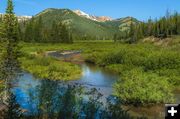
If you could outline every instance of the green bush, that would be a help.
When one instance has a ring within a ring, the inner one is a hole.
[[[160,76],[168,77],[168,79],[169,83],[175,85],[176,86],[180,86],[180,68],[178,69],[169,69],[163,68],[165,69],[161,69],[153,71],[155,73],[159,75]]]
[[[145,70],[155,70],[163,68],[170,69],[175,69],[180,68],[180,56],[178,52],[163,51],[161,52],[155,52],[149,55],[149,57],[145,58],[145,60],[144,64]]]
[[[161,77],[153,73],[146,73],[141,69],[134,69],[130,71],[128,71],[122,75],[121,79],[114,85],[115,91],[115,95],[124,101],[125,103],[130,104],[137,105],[142,104],[167,103],[171,103],[173,100],[171,90],[172,92],[171,86],[168,82],[167,80],[169,79],[162,77]]]
[[[126,71],[128,71],[132,69],[133,68],[135,67],[133,65],[119,64],[110,64],[112,65],[107,65],[105,68],[110,71],[112,71],[117,74],[121,75],[122,74]]]

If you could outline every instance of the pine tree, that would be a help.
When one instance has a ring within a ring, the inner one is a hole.
[[[69,33],[66,27],[66,25],[62,24],[61,23],[62,27],[61,25],[61,32],[60,30],[61,34],[61,37],[62,41],[60,42],[64,43],[68,43],[69,39]]]
[[[29,21],[30,22],[26,24],[25,27],[24,37],[23,40],[27,42],[31,42],[34,41],[34,26],[33,28],[34,24],[34,18],[33,18]]]
[[[117,34],[114,34],[113,38],[114,42],[117,42]]]
[[[42,42],[42,32],[43,26],[42,19],[40,16],[39,19],[35,22],[33,32],[34,30],[34,38],[35,42]]]
[[[177,27],[177,32],[179,36],[180,34],[180,16],[178,16]]]
[[[130,38],[129,43],[131,44],[136,42],[135,33],[135,27],[133,23],[131,23],[130,27],[129,36]]]
[[[6,13],[3,19],[2,29],[2,33],[0,37],[1,37],[1,42],[3,45],[2,57],[0,63],[0,79],[4,79],[5,81],[6,94],[5,96],[7,99],[10,89],[10,80],[14,79],[17,77],[21,70],[20,69],[20,64],[19,60],[20,52],[18,44],[19,41],[18,36],[18,22],[16,17],[13,11],[13,4],[12,0],[8,0],[7,9],[6,8]]]
[[[73,37],[72,33],[70,33],[69,38],[69,42],[67,43],[73,43]]]
[[[50,33],[52,31],[48,29],[43,29],[42,34],[42,40],[44,41],[41,41],[46,43],[49,42],[50,37]]]
[[[5,113],[4,119],[18,119],[22,118],[22,112],[20,108],[20,105],[16,102],[16,98],[14,94],[10,92],[7,102],[8,103],[7,110]]]
[[[147,29],[148,27],[147,32],[148,36],[151,36],[152,35],[152,31],[153,25],[151,17],[148,21],[147,25],[148,25]]]
[[[62,25],[60,24],[61,25],[57,25],[55,21],[54,21],[51,28],[51,33],[50,38],[51,36],[51,42],[56,43],[61,41],[60,32],[60,28],[62,27],[58,27]]]
[[[175,27],[174,30],[174,34],[177,35],[178,33],[178,13],[176,12],[174,16],[174,23]]]
[[[3,19],[3,15],[0,14],[0,25],[2,23]]]

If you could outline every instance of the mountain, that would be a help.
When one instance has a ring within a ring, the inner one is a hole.
[[[103,16],[96,16],[90,15],[80,10],[74,10],[73,12],[80,16],[90,19],[96,21],[101,22],[110,21],[113,20],[109,17]]]
[[[19,22],[20,21],[26,21],[32,18],[32,16],[16,16]],[[4,15],[3,13],[0,13],[0,14],[1,19]]]
[[[19,22],[20,21],[26,21],[32,18],[32,16],[17,16]]]
[[[84,17],[78,15],[72,11],[68,9],[57,9],[49,8],[51,9],[47,9],[41,12],[35,16],[34,15],[34,19],[42,18],[43,22],[46,26],[47,27],[52,27],[50,26],[54,23],[52,22],[61,22],[67,25],[73,34],[73,36],[78,37],[78,36],[85,37],[92,37],[93,39],[95,38],[97,39],[108,38],[112,37],[116,30],[115,28],[107,25],[102,22],[100,22]],[[87,14],[86,16],[88,17]]]
[[[95,16],[98,22],[99,21],[100,22],[111,21],[113,19],[111,17],[103,16],[97,17],[99,16]]]
[[[121,31],[125,31],[130,29],[131,22],[133,24],[137,24],[141,22],[136,19],[132,17],[126,17],[124,18],[117,19],[110,21],[106,21],[105,24],[111,26],[111,27],[115,27],[117,30]]]
[[[48,9],[47,9],[34,16],[34,18],[35,20],[40,18],[41,17],[46,28],[47,27],[51,27],[53,23],[54,22],[58,23],[59,22],[66,24],[75,38],[82,37],[89,37],[93,40],[94,39],[108,39],[112,38],[114,34],[118,33],[120,31],[128,30],[131,23],[131,22],[135,24],[140,22],[134,18],[130,17],[123,18],[119,19],[112,20],[111,18],[107,17],[99,17],[87,14],[86,13],[79,10],[74,11],[67,9],[58,9],[50,8]]]

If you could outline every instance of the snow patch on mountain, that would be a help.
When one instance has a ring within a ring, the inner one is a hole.
[[[88,19],[89,19],[100,22],[110,21],[113,20],[109,17],[103,16],[98,17],[100,16],[96,16],[90,15],[80,10],[74,10],[73,12],[80,16],[84,17]]]
[[[21,16],[17,16],[16,14],[16,16],[19,22],[20,21],[24,21],[28,20],[32,18],[32,16],[26,16],[28,15]],[[0,13],[0,15],[2,18],[5,14],[4,13]]]

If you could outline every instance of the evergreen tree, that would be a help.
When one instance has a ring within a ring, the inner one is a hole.
[[[117,42],[117,34],[114,34],[113,38],[114,42]]]
[[[135,42],[139,39],[144,37],[153,36],[162,39],[169,37],[172,35],[180,35],[180,16],[176,11],[174,14],[170,15],[170,14],[167,10],[166,16],[161,18],[158,21],[157,19],[153,21],[154,20],[149,19],[147,23],[144,22],[139,24],[133,25],[132,23],[130,26],[130,30],[128,36],[130,38],[129,43],[131,43]]]
[[[60,28],[62,27],[58,27],[62,25],[61,24],[59,25],[55,23],[57,22],[54,21],[51,28],[51,35],[50,36],[51,42],[56,43],[61,41],[61,37],[60,35],[61,33],[60,32]]]
[[[147,27],[148,25],[147,29],[148,27],[147,31],[147,35],[150,36],[152,35],[153,23],[151,18],[148,20]]]
[[[135,43],[136,42],[135,31],[135,27],[133,23],[132,22],[130,26],[129,37],[130,37],[129,41],[130,45],[131,43]]]
[[[13,11],[13,4],[12,0],[8,0],[7,9],[6,8],[6,13],[3,19],[2,29],[0,38],[1,42],[2,45],[3,43],[3,50],[1,54],[0,69],[0,79],[4,79],[5,81],[6,94],[5,97],[8,98],[8,94],[10,91],[10,80],[15,79],[18,75],[20,72],[20,64],[19,60],[20,52],[18,44],[19,40],[18,33],[18,22]]]
[[[60,33],[61,35],[62,43],[68,43],[69,39],[69,33],[66,26],[63,24],[61,24],[61,29]]]
[[[178,16],[177,25],[177,34],[180,35],[180,16]]]
[[[35,42],[42,42],[42,32],[43,26],[42,19],[40,16],[39,19],[35,22],[33,31],[34,33],[34,38]]]
[[[29,21],[30,22],[26,24],[24,35],[24,41],[29,42],[35,41],[34,40],[34,27],[33,26],[34,22],[34,18],[33,18]]]
[[[8,103],[7,107],[7,111],[5,113],[4,119],[18,119],[22,118],[22,112],[20,108],[20,105],[16,102],[16,98],[14,94],[10,92],[7,102]]]
[[[69,43],[73,43],[73,36],[71,32],[69,38]]]
[[[0,14],[0,25],[2,23],[3,19],[3,15]]]
[[[42,34],[42,42],[46,42],[44,43],[49,42],[50,37],[51,33],[50,35],[51,30],[47,29],[43,29]]]

